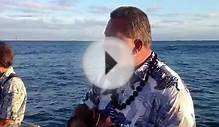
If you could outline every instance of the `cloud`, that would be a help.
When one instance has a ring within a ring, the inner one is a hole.
[[[43,2],[38,0],[22,0],[18,1],[14,0],[0,0],[0,7],[1,13],[0,17],[6,17],[14,19],[41,19],[39,18],[53,22],[67,22],[70,20],[74,20],[75,16],[76,18],[77,16],[74,6],[79,0],[54,0],[48,1]],[[61,2],[62,2],[66,3],[66,4],[61,4]],[[67,4],[67,2],[68,1],[69,3],[73,3],[71,4]]]
[[[39,17],[35,18],[27,15],[23,15],[24,18],[15,18],[17,15],[9,17],[0,16],[0,39],[12,39],[19,38],[17,39],[38,40],[99,40],[104,37],[103,33],[107,22],[106,20],[100,20],[92,18],[78,18],[74,19],[70,22],[64,22],[63,19],[56,17],[47,17],[46,19]],[[151,21],[152,25],[152,34],[154,40],[168,40],[191,39],[213,39],[219,36],[218,26],[216,18],[213,23],[208,22],[204,21],[202,22],[188,21],[182,18],[169,18],[161,18]],[[22,17],[22,15],[18,15],[18,17]]]
[[[18,1],[14,0],[1,0],[1,1],[0,5],[3,6],[7,6],[8,8],[12,7],[17,8],[21,7],[19,8],[25,8],[38,9],[42,9],[47,7],[47,5],[45,4],[43,4],[39,2],[35,2],[31,0],[29,1],[22,0]]]
[[[184,13],[180,12],[182,13],[165,13],[153,15],[157,17],[170,19],[173,18],[181,18],[188,19],[197,20],[201,20],[211,18],[219,18],[219,14],[217,13],[211,13],[213,12],[205,13]]]
[[[101,6],[90,6],[88,7],[88,11],[89,13],[98,14],[109,14],[110,12],[111,10],[112,12],[112,8]]]
[[[34,13],[28,12],[30,13],[14,13],[10,14],[9,12],[9,14],[5,14],[5,17],[16,19],[21,18],[35,18],[43,16],[42,15],[38,13]]]
[[[60,6],[73,6],[79,2],[81,0],[50,0],[49,3],[54,4]]]
[[[161,26],[169,26],[169,27],[173,26],[177,25],[175,26],[182,27],[180,26],[186,27],[188,25],[193,25],[193,27],[197,27],[198,30],[198,27],[206,26],[217,25],[219,20],[219,14],[210,12],[211,13],[168,13],[162,14],[152,15],[148,18],[151,18],[153,26],[156,27],[156,25]]]
[[[103,38],[103,32],[106,25],[109,14],[114,8],[114,7],[103,6],[95,4],[86,6],[86,9],[81,11],[81,6],[77,10],[77,4],[79,4],[81,0],[49,0],[45,1],[41,0],[0,0],[0,9],[1,13],[0,18],[0,39],[14,39],[18,36],[18,39],[43,40],[98,40]],[[219,15],[217,12],[195,13],[174,12],[168,13],[164,8],[158,7],[151,7],[142,9],[148,14],[151,23],[152,29],[153,39],[165,40],[178,39],[198,38],[199,35],[201,38],[214,38],[219,37],[219,28],[218,24],[219,20]]]
[[[162,19],[160,23],[165,24],[169,24],[173,25],[173,24],[177,25],[181,25],[185,23],[183,20],[169,19],[163,19],[163,21]]]
[[[98,14],[108,14],[114,9],[116,8],[112,8],[104,6],[90,6],[88,7],[88,11],[89,13]],[[152,14],[157,13],[161,10],[163,9],[160,7],[150,7],[152,8],[148,8],[144,9],[147,14]]]
[[[219,39],[219,31],[218,27],[219,17],[218,13],[213,12],[199,13],[184,13],[180,12],[182,13],[157,13],[153,15],[150,15],[149,18],[151,19],[153,39],[158,40],[182,40],[197,39],[201,40],[202,39]]]
[[[163,8],[159,7],[153,7],[149,8],[146,8],[145,11],[146,13],[153,14],[160,12]]]
[[[57,11],[65,11],[72,10],[74,6],[79,0],[52,0],[48,2],[44,2],[33,0],[4,0],[0,0],[0,7],[7,9],[11,8],[9,9],[20,10],[26,10],[26,12],[31,11],[31,12],[36,11],[50,11],[48,10]]]
[[[72,22],[67,24],[66,23],[54,22],[48,22],[42,19],[15,19],[3,17],[0,17],[0,28],[1,26],[0,33],[0,39],[15,39],[17,38],[23,40],[21,39],[34,40],[99,40],[103,38],[103,33],[106,23],[105,21],[101,21],[92,19],[86,19],[80,20],[82,19],[76,19]],[[59,20],[57,19],[50,19],[53,20]]]
[[[219,25],[215,24],[211,24],[213,25],[208,25],[208,27],[217,28],[219,28]]]
[[[155,29],[152,30],[153,40],[199,40],[216,39],[214,40],[218,39],[219,34],[217,29],[207,28],[198,28],[189,26],[186,28],[180,28],[180,29],[176,27],[168,28],[164,28],[159,30]]]

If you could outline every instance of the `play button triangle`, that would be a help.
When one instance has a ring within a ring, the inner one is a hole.
[[[105,75],[107,75],[107,74],[117,63],[106,51],[105,53]]]

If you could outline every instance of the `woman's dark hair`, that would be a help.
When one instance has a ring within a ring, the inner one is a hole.
[[[9,67],[13,64],[14,54],[12,49],[9,45],[4,42],[0,42],[0,67],[8,68]]]

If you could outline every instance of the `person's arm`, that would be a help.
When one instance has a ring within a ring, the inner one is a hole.
[[[157,123],[159,127],[194,127],[196,126],[195,122],[194,109],[192,99],[188,90],[185,88],[186,89],[182,89],[175,94],[170,95],[169,99],[166,102],[160,109],[158,115]]]
[[[6,127],[10,125],[15,124],[15,121],[11,120],[4,119],[0,119],[0,127]]]
[[[98,104],[99,100],[99,95],[100,89],[97,88],[93,86],[93,88],[88,92],[87,92],[86,96],[83,100],[81,104],[77,105],[73,113],[73,115],[68,122],[68,127],[76,127],[81,126],[86,127],[86,125],[89,126],[95,126],[96,124],[100,125],[104,127],[108,127],[112,124],[110,119],[96,111],[96,108]]]
[[[85,127],[83,126],[87,127],[86,126],[88,123],[93,124],[92,117],[93,119],[93,113],[92,109],[96,107],[95,101],[97,98],[96,94],[95,93],[95,89],[92,87],[86,94],[85,98],[82,100],[81,104],[78,104],[75,108],[73,113],[67,124],[68,127],[75,127],[80,126]],[[86,124],[85,122],[86,120]]]
[[[95,111],[94,109],[89,109],[85,104],[82,104],[78,105],[75,109],[74,116],[72,117],[71,118],[68,122],[68,126],[66,127],[96,127],[97,125],[103,127],[110,127],[112,126],[112,122],[110,118],[110,117],[105,116],[100,113]]]
[[[25,92],[23,87],[23,83],[19,78],[15,77],[16,78],[12,78],[9,82],[10,83],[9,87],[6,88],[4,92],[5,93],[2,102],[3,100],[3,104],[0,113],[0,125],[4,127],[5,126],[9,124],[18,124],[14,122],[21,122],[23,119],[20,118],[21,113],[24,113],[21,111],[19,111],[21,107],[25,100],[26,96],[26,92]],[[16,121],[18,118],[19,116],[20,121]]]

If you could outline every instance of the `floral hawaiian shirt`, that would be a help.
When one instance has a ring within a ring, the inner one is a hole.
[[[133,89],[143,83],[145,85],[142,89],[131,103],[125,106],[125,108],[119,110],[112,105],[112,94],[116,94],[105,90],[101,89],[94,86],[92,88],[87,94],[83,102],[85,104],[90,108],[95,108],[110,116],[113,122],[123,127],[196,127],[195,121],[194,108],[192,99],[189,91],[182,80],[178,74],[160,60],[156,59],[156,64],[153,65],[153,70],[150,70],[149,63],[152,58],[157,55],[153,52],[150,58],[134,72],[134,74],[130,81],[122,87],[113,91],[116,91],[118,103],[125,103],[128,97],[130,97],[133,92]],[[148,73],[149,70],[152,73]]]
[[[14,120],[16,124],[20,124],[22,121],[24,117],[24,112],[25,112],[27,96],[26,93],[26,89],[22,80],[18,77],[14,77],[12,78],[6,82],[5,82],[11,74],[16,74],[11,66],[6,73],[1,76],[0,81],[0,86],[1,84],[0,91],[0,119],[9,119]]]

